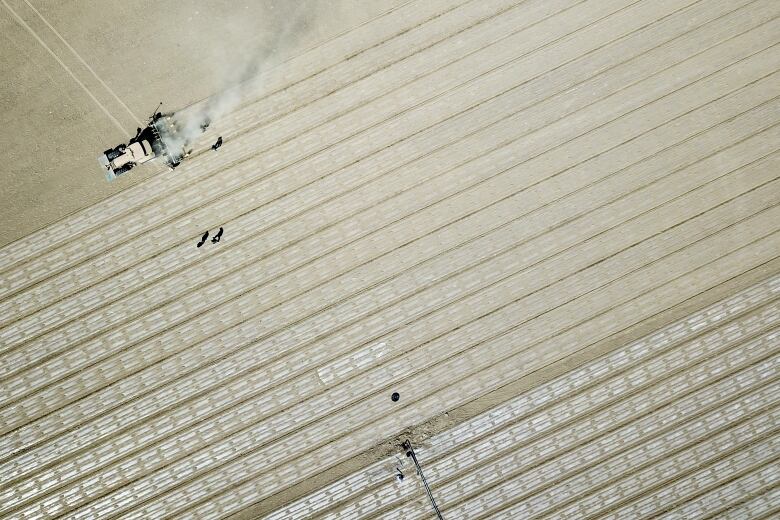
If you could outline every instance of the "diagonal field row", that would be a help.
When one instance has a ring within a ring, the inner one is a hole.
[[[176,272],[189,266],[194,262],[203,258],[198,255],[194,255],[188,246],[184,257],[179,250],[177,259],[177,253],[172,251],[168,254],[130,269],[111,280],[111,286],[105,283],[89,292],[83,291],[90,279],[83,279],[76,285],[71,284],[70,290],[79,289],[78,300],[72,303],[77,311],[89,302],[94,303],[94,292],[98,290],[104,299],[115,294],[121,294],[116,292],[116,286],[128,284],[132,288],[140,283],[145,284],[155,281],[171,271]],[[41,291],[24,292],[24,298],[13,299],[6,302],[4,309],[12,311],[14,316],[21,317],[30,309],[34,307],[37,299],[34,295]],[[284,213],[274,206],[265,211],[265,220],[260,221],[253,219],[241,226],[251,228],[250,233],[256,232],[258,227],[265,229],[269,224],[280,221]],[[211,180],[215,184],[207,189],[198,189],[197,192],[205,194],[212,194],[220,189],[231,179],[237,179],[241,177],[231,170]],[[64,294],[57,292],[51,292],[57,288],[53,288],[45,285],[40,288],[42,292],[39,305],[51,304]],[[54,313],[50,310],[41,315],[36,323],[41,324],[42,320],[46,321],[50,319],[59,320],[58,313]],[[255,142],[259,137],[265,139],[267,134],[273,136],[279,132],[275,126],[271,132],[265,132],[253,136]],[[232,231],[231,235],[235,233],[237,239],[243,237],[239,229]],[[319,185],[315,186],[321,191],[329,191],[328,186]],[[485,31],[487,37],[494,38],[492,32]],[[195,194],[187,192],[188,200]],[[300,204],[292,209],[300,211]],[[385,80],[377,83],[384,86]],[[280,215],[274,215],[274,211],[279,211]],[[226,249],[230,249],[230,244],[226,243]],[[237,243],[240,244],[246,249],[242,241]],[[385,106],[394,106],[391,102]],[[129,268],[129,264],[120,264]],[[442,76],[437,76],[433,79],[438,79]],[[435,86],[435,82],[428,82]],[[175,259],[176,265],[171,263]],[[10,340],[12,336],[5,336]],[[214,157],[213,154],[207,157]]]
[[[488,491],[495,480],[521,474],[536,481],[533,493],[540,494],[555,481],[554,475],[542,475],[540,463],[556,462],[550,469],[569,473],[587,470],[588,461],[616,455],[630,445],[646,443],[653,423],[673,431],[703,412],[718,408],[760,388],[762,379],[777,369],[777,361],[756,363],[770,353],[768,330],[776,330],[780,307],[771,299],[777,295],[777,279],[756,286],[730,301],[726,301],[534,389],[486,413],[434,437],[417,450],[440,505],[454,518],[467,513],[461,504]],[[288,518],[426,518],[431,507],[424,499],[420,486],[415,485],[413,474],[400,485],[394,478],[394,468],[398,463],[395,458],[339,481],[268,516],[269,520]],[[572,468],[564,468],[562,456],[579,462]],[[476,516],[487,509],[476,509],[471,513]],[[673,387],[676,395],[670,395],[667,388]],[[606,427],[611,433],[604,437]]]
[[[676,447],[672,439],[692,444],[707,443],[695,438],[694,434],[709,434],[715,429],[722,428],[725,422],[734,422],[766,407],[767,400],[777,403],[780,392],[778,384],[767,384],[764,378],[777,379],[777,359],[761,362],[747,356],[732,355],[742,363],[717,357],[695,370],[663,382],[686,392],[686,381],[719,377],[722,370],[736,370],[733,379],[717,382],[654,411],[647,416],[647,412],[668,396],[662,388],[655,388],[597,413],[582,424],[570,425],[567,429],[481,465],[451,484],[438,486],[438,496],[451,503],[449,510],[454,517],[485,518],[496,514],[496,503],[507,509],[503,514],[508,518],[521,513],[544,514],[542,507],[557,506],[569,497],[593,494],[593,489],[608,488],[612,493],[611,500],[623,498],[608,479],[630,474],[639,463],[647,464],[646,458],[655,457],[661,459]],[[414,503],[387,513],[386,518],[425,518],[427,511],[416,510]],[[598,436],[599,425],[608,422],[622,427]],[[765,357],[768,344],[766,340],[754,349]],[[586,510],[592,511],[609,504],[609,500],[604,500]],[[689,425],[674,424],[674,419],[691,419]],[[563,494],[551,488],[554,483],[569,492]],[[665,432],[670,436],[666,441],[655,437]],[[475,488],[489,488],[481,492],[468,491]],[[564,517],[581,518],[575,512]],[[526,509],[534,506],[541,508],[533,511]],[[722,477],[730,476],[724,471]]]
[[[544,493],[564,475],[578,475],[600,461],[609,460],[629,448],[649,444],[657,455],[659,446],[653,428],[673,432],[672,437],[680,437],[680,428],[715,410],[711,426],[724,427],[723,406],[734,407],[736,401],[749,397],[738,409],[731,408],[732,420],[750,414],[750,401],[754,408],[767,405],[754,397],[769,390],[770,401],[779,397],[777,384],[767,385],[766,378],[777,374],[777,302],[759,306],[777,294],[776,280],[747,292],[761,291],[763,298],[745,307],[744,296],[708,309],[710,331],[700,336],[703,315],[687,319],[518,397],[486,414],[429,439],[430,446],[417,449],[420,458],[425,461],[426,475],[445,514],[454,518],[479,518],[497,504],[510,504],[522,488],[526,504],[535,498],[559,500],[563,495]],[[427,518],[431,509],[420,487],[406,481],[399,485],[394,478],[395,459],[375,466],[371,483],[364,472],[346,478],[267,517],[271,519],[316,517],[329,518]],[[498,492],[496,480],[507,482],[500,500],[487,495]],[[735,322],[722,319],[729,313],[743,313]],[[586,482],[594,485],[605,477],[595,476]],[[621,518],[640,516],[628,509]],[[681,344],[686,334],[697,338]],[[619,471],[630,469],[625,463],[617,465]],[[717,474],[725,482],[729,478],[725,472]]]
[[[56,471],[59,474],[78,474],[79,468],[82,472],[86,467],[88,460],[93,464],[97,462],[92,452],[83,462],[75,461],[71,461],[64,466],[57,468]],[[114,457],[123,450],[123,446],[127,446],[128,441],[145,435],[137,432],[129,432],[116,439],[117,444],[113,445],[110,451],[106,451],[106,454]],[[161,423],[156,425],[154,423],[145,425],[144,428],[151,431],[160,431],[165,429],[165,423]],[[687,232],[689,229],[683,228],[680,232]],[[34,453],[29,455],[32,458],[38,456]],[[726,206],[725,210],[732,209]],[[180,415],[184,418],[184,413]],[[147,440],[150,440],[147,435]]]
[[[130,441],[135,438],[143,437],[148,441],[153,439],[149,437],[149,434],[154,432],[154,435],[158,435],[167,428],[171,427],[170,418],[164,418],[163,420],[157,419],[151,424],[144,425],[144,429],[147,433],[132,431],[125,431],[112,445],[112,449],[106,453],[110,459],[115,460],[127,449],[127,446],[132,445]],[[55,468],[55,472],[59,474],[77,474],[82,473],[86,468],[85,464],[93,465],[98,462],[93,453],[88,455],[88,460],[83,460],[77,459],[69,462],[63,467]],[[321,365],[317,372],[321,380],[333,383],[336,378],[332,377],[328,378],[322,375],[334,371],[331,367],[331,363]],[[734,216],[734,208],[726,205],[723,212],[724,216]],[[686,227],[681,227],[679,232],[684,234],[690,238],[690,230]],[[427,351],[425,355],[429,363],[433,355],[432,352]],[[175,449],[167,450],[170,455],[174,455],[176,451]],[[416,365],[421,366],[425,361],[421,359]],[[271,403],[266,403],[266,410],[268,410]],[[245,420],[249,417],[244,412],[243,416]],[[412,362],[413,356],[406,361]],[[304,390],[298,385],[299,391]],[[776,216],[770,213],[771,218]],[[697,221],[696,226],[701,226]],[[9,497],[9,503],[13,502]],[[235,414],[237,410],[231,411]],[[336,365],[343,364],[337,362]],[[184,417],[183,412],[180,416]],[[749,221],[754,225],[756,223]],[[653,243],[648,241],[649,245]],[[298,395],[299,398],[304,395]],[[254,403],[256,407],[258,403]],[[36,462],[40,462],[39,458]],[[276,397],[278,400],[278,393]],[[33,452],[32,456],[35,457]]]
[[[481,85],[500,72],[510,74],[522,67],[524,60],[508,69],[505,62],[517,62],[517,53],[530,46],[532,50],[540,46],[532,37],[536,34],[544,35],[544,41],[554,41],[556,34],[567,34],[568,27],[556,27],[549,17],[546,22],[517,33],[515,38],[499,42],[505,54],[495,53],[490,49],[455,61],[456,69],[448,67],[424,78],[426,89],[416,81],[392,93],[394,101],[385,97],[361,107],[363,116],[351,113],[256,157],[254,141],[274,132],[263,131],[247,136],[244,146],[252,160],[209,177],[209,185],[179,191],[169,204],[173,209],[195,203],[197,209],[186,216],[155,229],[151,223],[160,220],[161,210],[158,204],[148,210],[148,218],[138,213],[132,217],[141,220],[135,224],[126,222],[108,235],[95,236],[94,240],[102,250],[106,243],[136,227],[150,229],[148,233],[107,253],[100,265],[81,264],[3,303],[2,310],[14,311],[8,315],[18,316],[32,305],[39,307],[132,266],[135,258],[154,258],[133,272],[135,280],[154,280],[158,273],[175,270],[200,257],[192,246],[192,223],[206,221],[231,225],[231,235],[237,242],[276,222],[283,222],[292,214],[300,212],[303,195],[316,189],[317,198],[303,203],[317,205],[333,188],[316,182],[337,172],[339,176],[329,181],[337,188],[347,182],[355,183],[354,170],[392,171],[392,160],[412,154],[419,156],[426,151],[417,144],[426,136],[415,136],[413,124],[419,125],[442,138],[447,134],[440,131],[428,113],[407,110],[426,99],[435,102],[430,108],[444,114],[443,122],[450,126],[459,124],[456,115],[478,105],[468,94],[479,91]],[[458,92],[464,104],[463,111],[448,105],[449,97],[442,98],[442,81],[464,85]],[[228,187],[243,188],[236,196],[219,198],[214,204],[200,207],[202,194],[221,193]],[[586,19],[580,11],[571,11],[571,17],[576,29],[599,13],[589,13]],[[148,247],[149,243],[170,248],[165,254],[155,256],[155,250]],[[284,197],[292,188],[309,187],[308,191],[294,194],[296,198]],[[346,171],[333,168],[335,155],[343,166],[354,165]],[[358,161],[379,149],[384,155],[372,156],[370,161]],[[81,253],[72,253],[76,257],[90,249],[82,242]],[[20,277],[25,283],[35,277],[29,274]],[[540,63],[543,72],[555,68]],[[351,131],[356,125],[363,128],[356,133]],[[408,111],[398,112],[398,103]],[[251,180],[251,189],[245,184],[248,176]],[[397,114],[387,119],[387,111]],[[460,129],[468,129],[469,125],[458,125]],[[230,217],[239,218],[234,224]],[[571,48],[577,42],[568,42]],[[483,78],[479,71],[489,75]],[[395,127],[395,133],[386,130]]]
[[[101,229],[74,215],[82,246],[31,239],[28,252],[5,258],[0,316],[0,516],[19,518],[215,518],[257,510],[340,465],[358,467],[357,453],[377,453],[403,431],[420,440],[442,414],[486,402],[545,367],[561,366],[647,327],[702,299],[777,268],[780,248],[779,4],[770,0],[552,0],[465,2],[409,2],[299,58],[309,68],[290,75],[280,66],[262,96],[227,116],[229,148],[192,157],[181,175],[155,178],[127,197],[158,186],[161,191],[120,211]],[[637,516],[684,507],[699,516],[692,499],[709,495],[723,512],[736,505],[733,494],[750,488],[757,509],[770,488],[777,394],[777,290],[775,278],[728,301],[628,347],[631,357],[608,354],[610,370],[575,369],[579,383],[552,395],[531,388],[522,410],[499,408],[484,429],[456,423],[420,454],[430,458],[437,492],[453,518]],[[334,482],[325,514],[334,517],[423,518],[429,513],[419,491],[374,473],[370,480],[352,477],[348,494]],[[193,229],[223,225],[227,234],[217,247],[194,248]]]
[[[469,264],[476,265],[484,258],[495,255],[497,251],[501,251],[505,243],[510,244],[520,238],[520,230],[525,229],[527,233],[547,221],[545,213],[535,215],[536,224],[529,226],[533,221],[525,220],[514,223],[511,227],[480,237],[478,241],[470,245],[463,258],[469,260]],[[241,357],[226,358],[217,365],[212,366],[196,375],[200,388],[214,387],[215,377],[220,374],[228,376],[231,366],[242,367],[241,373],[245,375],[247,367],[256,362],[259,350],[254,350],[241,353]],[[423,280],[422,276],[413,272],[393,282],[398,288],[382,290],[391,298],[388,303],[404,298],[410,297],[415,293],[404,292],[403,286],[409,287],[408,280]],[[172,373],[183,374],[184,367],[168,363],[160,367],[149,367],[155,370],[142,374],[146,381],[159,383],[165,379],[166,375]],[[170,405],[175,403],[173,388],[166,387],[163,394],[158,393],[150,397],[149,402],[138,402],[133,405],[140,411],[144,405],[150,413],[155,409],[154,402]],[[590,190],[580,194],[579,199],[591,198],[600,193],[599,197],[615,198],[612,192],[616,183],[620,181],[622,177],[615,177],[611,182],[600,187],[598,191]],[[100,408],[100,404],[110,404],[112,398],[105,391],[77,404],[85,410],[95,410]],[[418,273],[430,272],[433,276],[447,266],[451,269],[458,266],[451,257],[443,257],[435,264],[426,266],[425,271],[417,269]],[[368,292],[360,298],[366,301],[357,304],[365,312],[382,302]],[[120,394],[128,398],[138,391],[131,388],[132,379],[125,379],[119,388],[109,388],[110,392],[121,388]],[[74,418],[64,414],[57,414],[48,420],[60,427],[69,425]],[[719,129],[719,132],[706,136],[713,140],[722,139],[722,135],[733,135],[733,129],[731,125]],[[748,121],[743,118],[739,118],[733,122],[733,127],[740,127],[743,131],[748,130],[745,126]],[[105,422],[101,422],[97,429],[105,434],[113,430]],[[344,312],[342,305],[327,312],[335,317]],[[187,393],[194,390],[192,378],[183,388]],[[488,220],[493,214],[499,215],[503,207],[499,206],[487,214]],[[758,121],[765,118],[765,112],[758,111],[753,117]],[[224,353],[228,345],[223,343],[213,353]],[[82,427],[78,436],[84,441],[87,437]],[[718,113],[719,105],[711,107],[713,113]],[[763,193],[771,194],[771,184]],[[33,460],[29,460],[23,464],[29,468]],[[535,194],[530,193],[525,195],[529,201]],[[680,154],[685,154],[685,149],[676,151]],[[406,253],[412,253],[412,249],[406,248]],[[427,282],[421,288],[427,287],[431,282]],[[348,302],[347,305],[354,307],[354,303]],[[288,337],[293,330],[286,331]],[[695,141],[691,144],[700,144],[700,141]],[[304,331],[311,326],[300,328]],[[377,289],[373,293],[382,294]],[[188,359],[194,359],[192,353]],[[577,198],[568,200],[574,202]],[[771,197],[766,201],[772,201]],[[424,278],[430,278],[429,274]]]
[[[506,356],[515,350],[511,335],[503,334],[491,341],[478,343],[480,352],[469,356],[461,354],[418,375],[403,380],[406,393],[415,405],[388,417],[388,407],[380,395],[354,400],[355,391],[346,384],[317,399],[289,408],[286,415],[273,417],[248,429],[232,434],[215,430],[214,437],[224,439],[177,462],[158,469],[90,503],[75,517],[89,517],[106,510],[117,510],[117,499],[128,494],[144,500],[154,499],[131,516],[143,518],[171,511],[177,517],[179,508],[191,505],[193,495],[212,502],[226,485],[242,484],[255,491],[255,500],[267,496],[299,479],[343,460],[350,449],[363,449],[372,442],[376,431],[396,431],[401,425],[420,421],[445,403],[429,401],[439,392],[446,391],[446,402],[456,405],[465,398],[487,391],[529,370],[558,358],[562,353],[545,347],[545,333],[558,324],[574,330],[566,341],[580,347],[578,340],[595,341],[643,318],[635,312],[635,305],[655,304],[654,312],[664,309],[685,288],[696,293],[703,289],[698,283],[692,286],[689,281],[693,276],[705,278],[716,272],[728,275],[754,265],[749,260],[758,258],[757,251],[777,246],[760,239],[686,273],[686,284],[679,283],[680,277],[646,291],[639,297],[624,301],[617,299],[617,290],[629,282],[632,289],[638,280],[620,280],[621,284],[595,291],[592,298],[574,300],[548,313],[548,319],[517,328],[513,331],[539,345],[531,351],[523,351]],[[110,482],[126,472],[149,471],[156,467],[156,462],[140,457],[120,465],[104,476]],[[298,417],[310,417],[330,401],[343,402],[346,408],[304,428]],[[72,501],[74,497],[88,497],[96,482],[89,487],[77,486],[61,490],[63,499]],[[587,316],[584,323],[566,323],[565,318],[571,319],[571,308],[593,308],[596,314]],[[309,452],[291,460],[294,446],[310,448]],[[297,422],[297,428],[281,438],[272,438]],[[448,376],[460,379],[454,386],[442,385]],[[596,305],[598,295],[617,305]],[[659,263],[657,271],[666,272],[676,266]],[[634,278],[644,279],[654,274],[640,270]],[[197,445],[202,441],[195,435],[188,444]],[[518,356],[528,362],[518,364]]]
[[[372,21],[339,36],[290,60],[285,64],[264,71],[266,88],[260,93],[260,99],[254,102],[255,107],[275,104],[266,102],[264,97],[282,94],[285,88],[304,82],[312,88],[312,79],[321,74],[334,74],[333,69],[344,69],[342,62],[366,58],[381,68],[382,61],[376,51],[385,43],[456,8],[459,3],[445,0],[411,0]],[[24,239],[2,249],[0,271],[4,272],[16,265],[32,259],[44,252],[59,261],[62,255],[54,250],[70,239],[99,227],[107,220],[112,220],[131,212],[136,208],[152,202],[160,195],[167,195],[178,183],[175,176],[157,176],[77,213],[29,236]],[[351,66],[336,73],[351,74]],[[346,76],[343,81],[349,82],[350,77]]]
[[[746,241],[750,240],[750,234],[745,234],[745,228],[761,229],[765,229],[765,227],[757,224],[757,222],[749,221],[743,226],[741,226],[735,230],[735,234],[739,235],[741,239]],[[608,264],[603,264],[602,269],[617,274],[614,270],[614,266]],[[690,231],[684,228],[679,232],[683,237],[687,237]],[[635,253],[640,258],[646,257],[646,251],[640,251]],[[278,431],[278,428],[271,428],[270,431]],[[650,248],[650,243],[645,247]],[[505,319],[504,321],[498,323],[506,323]],[[734,241],[729,240],[730,244]],[[690,252],[688,252],[688,256],[690,257]],[[253,432],[256,434],[259,432]]]
[[[237,264],[249,268],[256,259],[252,257],[268,240],[268,235],[261,234],[237,244],[238,250],[227,249],[199,264],[198,278],[193,278],[191,272],[181,272],[188,266],[182,259],[178,260],[184,265],[176,270],[181,276],[172,276],[159,282],[165,273],[165,264],[172,264],[174,259],[157,258],[154,263],[140,270],[131,268],[111,280],[80,291],[71,298],[47,309],[15,323],[0,332],[0,336],[9,347],[31,341],[30,333],[40,334],[76,316],[84,317],[71,325],[71,329],[77,328],[78,332],[59,331],[60,341],[74,342],[85,336],[123,321],[127,321],[141,309],[146,310],[158,306],[167,299],[179,298],[183,291],[199,291],[220,277],[233,272]],[[126,294],[139,284],[145,284],[145,289],[133,299],[125,298],[121,305],[110,306],[106,297],[115,294]],[[363,192],[384,193],[393,188],[376,189],[376,183],[368,183],[363,178],[358,186]],[[84,312],[99,306],[105,307],[100,315],[84,316]],[[289,244],[296,237],[288,226],[283,232]],[[316,206],[309,210],[310,215],[320,215],[327,207]],[[657,35],[653,32],[642,35],[646,42],[656,42]],[[621,41],[618,45],[609,46],[614,54],[621,47],[625,53],[625,42]],[[9,371],[19,365],[12,358],[5,363]],[[55,340],[49,335],[39,341],[48,343]],[[734,23],[732,17],[725,17],[723,23]],[[39,356],[45,355],[46,350],[36,350]],[[300,194],[302,200],[311,199],[305,194]],[[674,19],[675,23],[684,27],[679,19]],[[33,298],[24,298],[28,304]],[[373,200],[365,199],[369,203],[377,203]],[[387,177],[378,180],[388,182]],[[46,295],[49,301],[54,295]],[[455,143],[449,142],[448,146],[453,147]],[[344,197],[352,194],[348,193],[339,196]],[[350,215],[342,215],[343,220]],[[320,190],[326,187],[317,185]],[[560,71],[556,73],[560,79]]]
[[[82,427],[73,435],[67,435],[60,438],[56,444],[47,447],[45,451],[38,450],[28,453],[23,457],[17,460],[15,465],[17,469],[24,468],[29,471],[37,464],[49,460],[52,455],[70,446],[72,447],[91,438],[86,429]],[[133,408],[139,410],[135,413],[128,408],[117,410],[117,417],[138,417],[138,412],[144,409],[147,414],[154,410],[154,403],[165,403],[167,407],[175,403],[170,393],[173,389],[169,387],[163,388],[164,394],[158,393],[147,399],[132,403]],[[215,367],[210,367],[208,371],[204,371],[199,378],[204,384],[209,383],[213,385],[215,377],[219,376],[222,371],[223,376],[231,365],[245,367],[247,363],[251,363],[252,357],[246,357],[245,361],[227,359]],[[235,399],[250,390],[255,391],[259,388],[252,386],[246,388],[248,380],[236,381],[235,388],[225,387],[221,391],[231,393]],[[474,247],[475,252],[493,242],[495,247],[509,240],[517,239],[511,231],[518,232],[510,229],[505,239],[499,240],[495,237],[487,237]],[[102,420],[91,427],[91,431],[105,435],[117,428]],[[93,407],[104,399],[110,399],[108,395],[102,396],[98,394],[91,399],[96,402],[90,406],[89,401],[79,402],[81,406]],[[68,416],[59,415],[47,418],[54,424],[67,425]],[[190,384],[179,390],[184,396],[187,391],[191,392],[195,389]],[[13,474],[11,467],[6,466],[4,469],[8,471],[8,475]],[[769,189],[762,191],[770,196],[771,201],[771,185]],[[159,372],[157,377],[164,377],[165,372]],[[257,384],[261,384],[262,378],[258,377]],[[727,206],[724,211],[731,211],[731,207]],[[609,185],[605,189],[605,193],[609,193]],[[130,389],[126,389],[120,393],[125,394]],[[246,353],[250,356],[256,356],[256,354]],[[320,369],[319,374],[325,373]],[[154,425],[147,425],[148,429]],[[161,428],[160,424],[154,428]],[[302,363],[307,362],[301,358]],[[193,418],[195,413],[191,412]],[[450,262],[451,260],[443,259]]]
[[[657,517],[666,520],[676,519],[705,520],[716,517],[727,518],[770,518],[772,514],[777,514],[780,495],[780,488],[778,484],[780,477],[776,468],[779,460],[775,459],[771,461],[766,465],[740,476],[730,483],[718,486],[712,491],[688,498],[684,504]],[[682,482],[680,486],[686,485]]]
[[[170,223],[173,217],[183,218],[196,209],[214,199],[216,195],[229,193],[242,185],[267,176],[278,168],[295,162],[318,152],[350,135],[345,129],[332,128],[338,124],[332,120],[327,128],[313,126],[316,132],[310,132],[287,144],[287,149],[293,150],[287,155],[275,154],[276,160],[268,170],[253,168],[228,175],[223,170],[240,159],[244,163],[258,152],[258,142],[272,142],[279,126],[284,134],[285,119],[277,123],[244,136],[232,144],[233,154],[209,154],[199,157],[198,168],[190,168],[171,176],[156,176],[174,186],[161,192],[168,192],[170,196],[160,200],[154,197],[126,217],[113,220],[96,231],[85,236],[80,248],[68,243],[59,249],[48,264],[41,264],[39,260],[26,263],[21,269],[6,274],[4,282],[8,291],[14,291],[37,280],[47,278],[59,270],[54,268],[78,265],[92,255],[106,251],[106,244],[119,244],[127,254],[137,255],[141,252],[128,247],[128,237],[140,242],[142,233],[153,243],[168,237],[153,228],[161,224]],[[324,82],[329,92],[350,85],[362,77],[362,68],[349,59],[349,67],[342,67],[331,75],[312,77],[316,85]],[[370,101],[372,92],[384,90],[382,78],[375,73],[368,77],[372,90],[363,85],[359,92],[357,107],[363,107],[361,101]],[[373,68],[377,63],[391,65],[398,57],[397,49],[383,47],[381,56],[366,56],[362,59]],[[292,120],[305,122],[313,118],[319,118],[321,107],[309,107],[304,104],[302,113],[296,113]],[[448,20],[450,28],[458,37],[458,18]],[[458,12],[459,18],[476,25],[468,12]],[[273,106],[275,111],[279,100],[263,100],[263,104]],[[502,0],[493,9],[500,12],[508,2]],[[309,92],[317,88],[306,81],[305,90]],[[429,35],[426,30],[425,38],[436,40],[438,34]],[[213,214],[210,222],[225,222]],[[530,14],[537,17],[543,16],[544,12],[537,14],[532,10]],[[401,41],[405,41],[409,33],[404,32]],[[408,82],[410,72],[402,76]],[[152,193],[160,192],[156,186]],[[201,177],[207,182],[197,182]],[[146,250],[146,257],[153,256]]]
[[[155,318],[154,313],[145,316],[144,322],[135,322],[129,330],[135,330],[136,332],[135,337],[139,334],[143,336],[147,336],[154,331],[154,323],[158,321],[159,318]],[[180,320],[183,312],[180,310],[186,308],[187,300],[181,300],[170,306],[169,304],[168,309],[169,315],[178,316]],[[21,354],[26,354],[38,357],[45,356],[47,352],[45,343],[39,343],[34,345],[35,348],[27,350],[21,352]],[[114,346],[114,348],[121,347],[121,343],[117,343],[117,340],[123,335],[127,337],[127,334],[122,334],[121,329],[113,332],[110,336],[106,337],[103,343],[106,341],[110,341]],[[192,294],[191,297],[196,301],[192,302],[196,305],[202,305],[205,299],[204,296],[204,291]],[[40,370],[45,370],[45,366],[29,372],[29,377],[34,378],[38,378],[41,374]],[[239,276],[243,273],[239,273],[235,278],[245,282],[240,285],[246,293],[246,283],[250,281],[246,279],[246,276],[243,277]],[[18,366],[18,363],[13,363],[13,357],[4,361],[8,361],[4,364],[11,370],[16,366]],[[74,339],[62,335],[60,341],[54,345],[54,347],[69,339]],[[89,351],[82,349],[80,356],[89,355]],[[223,301],[231,299],[230,294],[226,297],[222,297]],[[280,264],[278,257],[275,257],[276,265]],[[322,240],[322,236],[316,236],[313,238]],[[133,339],[133,335],[131,335],[127,338],[132,341]],[[256,282],[248,287],[258,286]],[[55,374],[49,373],[49,380],[51,380],[51,376]],[[94,356],[90,356],[90,360],[94,360]],[[100,352],[107,352],[104,348]],[[11,386],[12,389],[15,386],[12,382]],[[675,72],[672,68],[669,72]],[[162,310],[157,312],[158,315]],[[148,328],[144,326],[148,324]],[[590,108],[595,108],[592,105]],[[218,293],[220,291],[213,291]],[[20,354],[16,352],[17,356]],[[70,361],[68,364],[72,364]]]

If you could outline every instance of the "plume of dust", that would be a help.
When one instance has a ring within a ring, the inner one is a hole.
[[[301,2],[280,27],[269,44],[260,46],[249,54],[249,58],[224,88],[218,93],[198,104],[172,113],[163,114],[163,117],[154,123],[166,148],[170,161],[176,164],[191,152],[190,145],[209,125],[230,113],[246,101],[252,99],[263,85],[263,71],[279,64],[279,50],[284,46],[289,46],[295,36],[300,34],[306,23],[304,14],[306,2]]]

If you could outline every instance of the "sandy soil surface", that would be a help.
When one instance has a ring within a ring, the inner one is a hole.
[[[261,515],[396,451],[403,435],[423,442],[533,388],[698,311],[780,271],[780,152],[777,36],[780,32],[780,4],[772,0],[526,0],[414,0],[264,74],[261,95],[241,104],[195,140],[195,154],[171,175],[152,175],[0,251],[0,473],[13,483],[0,489],[0,515],[28,518],[218,518]],[[202,234],[225,227],[221,242],[195,246]],[[774,288],[747,315],[760,319]],[[226,139],[218,152],[208,148],[218,134]],[[705,357],[708,349],[679,350]],[[698,317],[687,332],[699,335]]]
[[[161,172],[158,168],[138,168],[131,175],[108,184],[95,161],[100,152],[125,140],[162,100],[164,109],[177,110],[213,94],[255,73],[260,73],[309,48],[403,3],[399,0],[307,0],[300,2],[269,0],[240,2],[187,0],[166,2],[109,0],[66,2],[55,0],[4,0],[0,6],[0,71],[0,111],[3,115],[0,156],[0,245],[4,245]]]

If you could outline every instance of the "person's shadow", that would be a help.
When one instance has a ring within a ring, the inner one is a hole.
[[[211,241],[213,243],[218,243],[220,240],[223,233],[223,229],[224,228],[220,227],[218,232],[214,236]],[[198,248],[202,247],[208,238],[209,237],[209,233],[207,230],[203,235],[201,239],[197,244]]]

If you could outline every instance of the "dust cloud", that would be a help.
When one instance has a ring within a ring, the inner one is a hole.
[[[270,3],[267,10],[272,21],[265,20],[262,24],[250,17],[243,16],[240,6],[230,10],[212,24],[215,31],[207,35],[190,35],[201,49],[206,37],[209,61],[215,64],[214,73],[214,83],[219,85],[218,92],[202,102],[174,112],[166,113],[155,125],[173,163],[189,155],[191,143],[212,124],[244,103],[254,98],[263,86],[264,72],[280,63],[287,52],[305,32],[316,13],[316,7],[311,1]],[[267,31],[258,37],[259,30]]]

